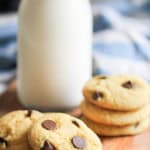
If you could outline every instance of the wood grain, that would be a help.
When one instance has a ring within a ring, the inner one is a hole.
[[[146,130],[146,131],[139,135],[135,136],[118,137],[112,138],[106,137],[108,138],[101,137],[103,145],[103,150],[150,150],[150,128]],[[13,110],[21,109],[25,109],[20,104],[18,101],[16,91],[16,84],[17,83],[13,82],[8,89],[0,98],[0,116],[4,114]],[[81,112],[79,108],[76,109],[72,111],[68,113],[75,116],[80,116]]]

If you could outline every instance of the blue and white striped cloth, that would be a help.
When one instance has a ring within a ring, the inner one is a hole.
[[[94,20],[94,30],[93,53],[93,57],[94,61],[93,68],[93,74],[109,74],[126,73],[139,74],[150,82],[150,75],[149,77],[150,69],[150,30],[149,26],[150,24],[147,18],[150,14],[150,2],[139,6],[138,4],[137,6],[128,3],[127,4],[125,0],[121,0],[116,3],[101,3],[93,6]],[[17,29],[17,15],[12,15],[10,16],[0,16],[0,93],[5,91],[9,82],[15,77],[16,73],[16,67],[17,45],[16,41]],[[142,21],[139,20],[138,17],[142,17]]]
[[[17,30],[17,18],[16,14],[12,14],[10,15],[6,15],[0,16],[0,94],[2,93],[7,89],[7,85],[11,82],[11,80],[15,78],[16,72],[16,64],[17,46],[16,40]]]
[[[94,74],[113,74],[124,73],[137,74],[141,76],[147,80],[150,81],[150,75],[149,77],[150,69],[150,27],[149,29],[150,21],[148,24],[145,20],[144,23],[136,19],[132,18],[128,16],[124,16],[120,13],[112,8],[103,6],[99,5],[101,6],[98,6],[94,7],[95,13],[94,12],[95,20],[95,29],[93,49],[94,63]],[[101,25],[101,28],[97,28],[100,27]]]

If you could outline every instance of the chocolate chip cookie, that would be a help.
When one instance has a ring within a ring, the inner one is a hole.
[[[90,120],[85,117],[83,117],[82,120],[94,131],[98,134],[104,136],[120,136],[131,135],[135,135],[140,133],[147,129],[149,125],[149,118],[147,118],[135,124],[127,126],[121,127],[112,126],[108,126],[96,123]]]
[[[96,134],[94,133],[80,120],[65,114],[59,113],[49,113],[51,114],[47,114],[44,116],[34,124],[30,130],[28,135],[28,139],[31,145],[33,150],[82,150],[101,150],[102,146],[100,141]]]
[[[83,89],[83,94],[86,100],[96,105],[107,109],[123,111],[132,111],[139,108],[148,103],[150,96],[150,87],[148,83],[139,77],[131,75],[115,75],[111,76],[97,76],[89,80],[85,85]]]
[[[148,117],[150,113],[150,106],[148,105],[144,105],[142,108],[138,109],[135,111],[124,112],[120,111],[107,110],[103,108],[97,107],[97,106],[93,104],[88,102],[89,101],[83,101],[81,105],[81,108],[82,112],[84,115],[85,116],[91,120],[93,120],[95,122],[106,125],[121,126],[129,125],[130,124],[134,124]]]
[[[16,111],[9,113],[5,115],[1,118],[0,119],[0,150],[30,150],[30,147],[27,141],[27,132],[31,126],[35,121],[44,115],[37,111],[33,111],[29,110],[30,111],[24,110],[26,111]]]

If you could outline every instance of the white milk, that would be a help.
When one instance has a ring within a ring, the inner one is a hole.
[[[19,34],[18,75],[18,95],[21,102],[24,106],[34,108],[56,110],[63,110],[72,108],[79,105],[82,99],[82,88],[86,80],[90,79],[91,73],[91,65],[92,59],[91,55],[92,31],[92,19],[90,5],[88,0],[23,0],[20,7],[19,18]]]

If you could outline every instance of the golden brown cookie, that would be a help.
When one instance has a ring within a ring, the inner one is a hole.
[[[89,101],[83,101],[81,105],[81,108],[82,112],[86,117],[95,122],[106,125],[120,126],[131,125],[129,124],[134,124],[148,117],[150,113],[150,108],[149,104],[148,104],[137,110],[129,112],[124,112],[118,111],[108,110],[98,107],[97,106],[93,104],[88,102]]]
[[[84,117],[81,119],[94,131],[98,134],[102,136],[120,136],[131,135],[135,135],[140,133],[147,129],[149,126],[149,118],[146,118],[146,119],[139,122],[133,125],[126,126],[122,127],[108,126],[100,124],[98,124]]]
[[[30,150],[30,147],[27,141],[27,133],[30,128],[32,124],[33,123],[37,120],[42,116],[44,115],[37,111],[31,111],[24,110],[26,111],[17,111],[11,112],[7,114],[0,118],[0,150]]]
[[[150,88],[148,83],[139,77],[131,75],[115,75],[111,76],[97,76],[89,80],[85,85],[83,89],[83,94],[86,100],[98,106],[109,109],[123,111],[132,111],[141,107],[148,103],[150,96]]]
[[[74,117],[72,117],[66,114],[58,113],[54,113],[50,114],[51,113],[47,114],[34,124],[29,132],[28,138],[33,150],[102,150],[102,146],[100,141],[99,139],[94,132],[90,129],[80,120]]]

